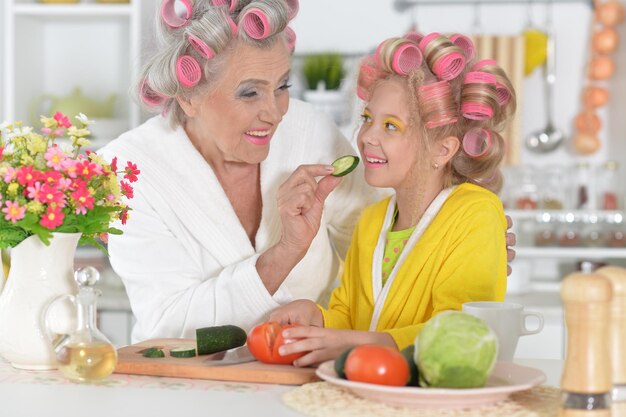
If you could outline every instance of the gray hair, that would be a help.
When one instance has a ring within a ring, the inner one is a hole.
[[[160,112],[167,115],[172,126],[183,125],[185,115],[176,98],[181,97],[189,98],[209,91],[214,82],[226,71],[225,63],[239,41],[263,49],[269,48],[279,40],[287,42],[286,34],[283,32],[289,22],[289,6],[285,0],[238,0],[236,8],[230,13],[227,5],[213,6],[210,0],[191,0],[192,6],[191,18],[187,24],[179,28],[173,28],[164,23],[159,11],[156,18],[157,53],[149,59],[143,67],[136,85],[135,96],[145,109],[152,112]],[[271,31],[265,39],[255,39],[249,36],[240,24],[242,16],[252,8],[257,8],[266,13]],[[182,55],[191,55],[202,67],[202,76],[199,82],[191,87],[185,87],[179,81],[176,74],[176,61]],[[188,35],[193,35],[202,41],[215,53],[211,59],[203,58],[191,45],[188,40]],[[160,98],[158,104],[148,104],[141,98],[145,88],[149,88],[149,94]],[[230,16],[240,29],[234,37],[226,16]]]

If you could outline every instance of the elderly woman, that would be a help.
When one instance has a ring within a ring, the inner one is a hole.
[[[290,58],[294,37],[287,25],[297,10],[297,2],[284,0],[190,0],[185,11],[174,10],[174,1],[163,1],[158,19],[158,52],[146,64],[138,91],[143,102],[162,113],[110,143],[102,152],[117,156],[121,165],[127,160],[135,161],[143,174],[134,189],[133,210],[121,236],[110,236],[109,245],[112,266],[123,280],[137,321],[133,334],[134,341],[158,337],[192,337],[197,327],[232,323],[247,329],[266,318],[271,310],[294,299],[326,300],[335,280],[360,210],[377,197],[364,182],[362,172],[339,179],[330,175],[334,170],[328,164],[339,156],[356,152],[329,120],[301,102],[289,99]]]

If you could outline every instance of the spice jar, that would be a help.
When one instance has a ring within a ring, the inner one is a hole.
[[[566,247],[580,247],[582,244],[582,242],[578,225],[578,217],[572,213],[566,213],[560,217],[559,238],[559,246]]]
[[[537,247],[556,246],[559,244],[557,235],[558,223],[557,217],[546,212],[541,214],[537,221],[534,243]]]
[[[592,194],[590,193],[591,173],[590,164],[584,160],[579,162],[574,165],[573,181],[574,193],[572,193],[575,199],[573,203],[573,209],[584,210],[594,207],[591,203]]]
[[[519,173],[518,184],[513,193],[514,194],[515,208],[521,210],[533,210],[538,208],[538,201],[537,186],[534,175],[535,171],[534,167],[527,166],[519,169]]]
[[[606,243],[604,231],[602,229],[602,224],[598,216],[593,214],[587,216],[583,219],[582,230],[582,235],[584,246],[589,247],[598,247],[605,246]]]
[[[539,207],[545,210],[562,210],[565,206],[566,184],[566,176],[563,168],[556,166],[544,170],[540,176],[541,180],[539,183]]]
[[[599,209],[604,210],[620,210],[622,205],[619,178],[619,164],[615,161],[611,160],[605,162],[599,166],[596,175],[596,186]]]
[[[605,225],[606,240],[606,244],[608,247],[619,248],[626,247],[626,226],[624,222],[623,216],[619,213],[611,216],[608,216]]]

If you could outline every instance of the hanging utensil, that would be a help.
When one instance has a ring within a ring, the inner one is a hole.
[[[526,147],[531,151],[539,153],[546,153],[555,150],[563,141],[565,136],[563,132],[555,127],[553,120],[553,91],[556,78],[555,32],[552,20],[552,10],[553,6],[552,1],[548,7],[547,32],[547,59],[544,68],[544,84],[546,111],[546,117],[547,121],[544,129],[534,132],[526,138]]]

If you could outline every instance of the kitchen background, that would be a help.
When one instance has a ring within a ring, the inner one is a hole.
[[[479,53],[498,58],[515,78],[519,93],[518,118],[509,129],[509,151],[506,163],[507,182],[502,194],[509,215],[514,219],[518,242],[507,297],[545,315],[545,329],[537,335],[521,338],[516,357],[563,358],[565,337],[559,293],[560,278],[576,269],[592,268],[600,262],[626,265],[626,229],[624,225],[626,150],[626,53],[623,43],[610,55],[616,66],[615,73],[607,78],[606,65],[588,65],[591,58],[591,34],[601,28],[592,26],[593,8],[591,0],[491,0],[475,1],[453,0],[300,0],[300,12],[292,25],[297,35],[292,95],[313,102],[332,113],[345,135],[353,139],[360,105],[354,94],[355,65],[364,54],[372,52],[382,38],[402,35],[414,27],[421,32],[458,32],[477,35]],[[80,111],[97,120],[94,129],[94,149],[150,116],[142,113],[128,93],[144,53],[153,46],[152,27],[157,0],[83,0],[74,4],[51,4],[62,0],[4,0],[0,9],[0,119],[35,123],[39,115],[60,107],[70,114]],[[91,264],[101,269],[103,296],[100,302],[100,327],[118,346],[127,343],[133,318],[120,281],[110,270],[106,261],[95,249],[80,248],[76,264]],[[544,72],[547,30],[555,35],[554,127],[562,131],[565,139],[556,149],[543,153],[527,148],[525,139],[532,133],[545,128],[547,123]],[[580,131],[598,130],[592,114],[579,119],[579,129],[575,128],[575,119],[582,109],[581,92],[587,81],[588,70],[598,71],[597,76],[606,79],[593,83],[610,91],[609,101],[596,112],[602,124],[597,135],[600,147],[594,152],[581,155]],[[319,53],[337,53],[345,72],[339,91],[329,94],[307,91],[303,70],[314,65]],[[626,38],[626,24],[614,26],[622,41]]]

